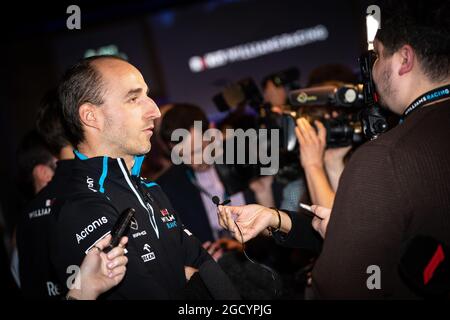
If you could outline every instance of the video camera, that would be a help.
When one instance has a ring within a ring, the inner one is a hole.
[[[263,78],[261,82],[261,87],[264,89],[267,83],[270,81],[276,86],[278,87],[282,86],[290,90],[294,90],[300,87],[298,83],[300,76],[300,71],[296,67],[292,67],[287,69],[277,72],[271,74]]]
[[[388,130],[388,124],[385,113],[378,104],[378,97],[372,75],[372,68],[376,58],[376,56],[373,50],[369,50],[360,56],[359,61],[362,79],[363,83],[363,93],[365,108],[361,111],[360,116],[363,126],[363,132],[367,139],[372,140],[377,138],[381,134]]]
[[[224,88],[223,91],[217,94],[213,97],[213,101],[219,111],[224,112],[238,108],[242,106],[248,105],[257,110],[263,103],[263,98],[256,84],[252,78],[244,78],[237,82],[229,85]]]
[[[364,104],[363,85],[344,84],[339,86],[340,85],[327,85],[296,90],[289,92],[289,99],[292,106],[297,107],[307,106],[328,105],[338,107],[362,107]]]
[[[213,101],[219,111],[223,112],[236,109],[242,106],[248,105],[258,111],[264,103],[264,99],[258,87],[252,78],[248,77],[240,80],[225,87],[222,92],[218,93],[213,97]],[[265,76],[261,82],[261,86],[264,88],[269,80],[276,86],[278,87],[282,86],[290,90],[292,90],[299,87],[298,82],[300,74],[299,69],[292,67],[287,69]]]
[[[327,131],[326,143],[328,148],[335,148],[361,144],[366,139],[375,139],[378,135],[387,130],[387,122],[382,110],[379,106],[371,73],[374,57],[369,51],[359,59],[363,83],[355,85],[334,81],[320,86],[298,89],[288,92],[289,103],[280,110],[273,110],[271,105],[265,102],[256,84],[252,78],[246,78],[228,86],[220,93],[214,96],[213,100],[220,111],[232,111],[247,105],[251,107],[256,111],[257,117],[254,123],[254,128],[279,129],[280,135],[280,168],[277,177],[285,181],[297,179],[301,174],[301,169],[299,159],[299,148],[295,132],[296,120],[301,117],[306,118],[313,126],[315,120],[322,121]],[[272,73],[261,81],[263,86],[269,80],[284,87],[295,78],[294,72],[284,72]],[[258,171],[259,167],[252,165],[243,165],[230,169],[246,177],[250,180]]]
[[[358,118],[358,113],[364,106],[363,85],[343,84],[337,82],[333,84],[308,88],[291,91],[289,94],[289,99],[291,103],[292,109],[289,114],[294,120],[302,117],[305,118],[312,124],[317,120],[321,121],[327,130],[327,148],[334,148],[360,144],[365,139],[362,135],[362,125]],[[337,114],[337,116],[329,116],[332,112]],[[295,134],[294,131],[291,135]]]

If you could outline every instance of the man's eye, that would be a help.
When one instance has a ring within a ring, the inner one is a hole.
[[[130,99],[130,102],[135,103],[137,101],[138,97],[134,97]]]

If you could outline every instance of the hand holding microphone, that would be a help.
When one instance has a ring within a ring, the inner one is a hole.
[[[241,206],[227,206],[223,205],[228,202],[224,200],[224,204],[219,204],[218,197],[213,197],[213,202],[218,206],[219,222],[220,225],[231,232],[237,240],[243,243],[255,237],[269,227],[277,228],[281,223],[281,216],[275,210],[259,205],[254,204]]]

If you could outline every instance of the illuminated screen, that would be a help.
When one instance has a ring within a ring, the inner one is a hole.
[[[343,63],[356,71],[361,30],[357,29],[354,9],[346,2],[318,1],[308,1],[307,6],[302,0],[284,1],[249,0],[245,1],[229,1],[209,2],[175,10],[165,11],[151,17],[150,23],[168,98],[172,101],[196,103],[211,114],[217,112],[211,98],[222,89],[224,85],[249,76],[253,78],[258,85],[264,76],[293,66],[299,68],[301,75],[301,83],[304,84],[310,71],[317,66],[327,63]]]

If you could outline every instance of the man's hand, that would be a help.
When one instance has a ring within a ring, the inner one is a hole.
[[[334,148],[330,148],[325,151],[324,159],[325,167],[328,176],[333,189],[336,193],[340,177],[343,171],[345,166],[344,162],[344,158],[349,151],[351,150],[352,146],[346,146],[348,147]]]
[[[314,217],[312,221],[312,225],[315,230],[320,234],[323,239],[325,239],[327,227],[330,217],[331,213],[331,209],[315,205],[312,205],[311,208],[314,212],[317,217]]]
[[[189,281],[192,276],[197,272],[198,272],[198,269],[188,266],[186,266],[184,267],[186,280]]]
[[[330,148],[325,151],[324,160],[326,166],[328,167],[332,167],[336,165],[340,165],[339,166],[344,164],[344,158],[349,151],[351,150],[352,146],[345,146],[347,147],[334,148]]]
[[[300,155],[301,163],[304,169],[306,169],[311,166],[323,167],[324,161],[324,151],[326,147],[326,130],[323,124],[319,120],[314,122],[318,130],[316,134],[316,131],[305,118],[298,118],[297,121],[297,126],[295,130],[300,146]]]
[[[274,180],[274,176],[271,175],[267,176],[260,177],[250,182],[249,187],[255,194],[255,197],[258,204],[268,207],[272,207],[275,206],[275,201],[273,195],[272,189],[272,185]]]
[[[219,222],[221,226],[229,230],[238,241],[245,242],[255,237],[268,227],[276,227],[278,224],[278,218],[277,213],[273,210],[260,205],[252,204],[251,205],[239,206],[219,206]],[[239,225],[239,229],[235,225]],[[240,228],[242,235],[239,231]]]
[[[121,282],[124,277],[128,260],[124,253],[124,248],[128,240],[127,236],[122,238],[118,246],[114,248],[107,254],[101,250],[108,246],[111,240],[111,235],[108,236],[96,243],[94,247],[88,252],[81,265],[80,270],[77,276],[79,279],[80,288],[70,290],[68,295],[80,300],[90,300],[95,299],[101,294],[109,290]]]
[[[223,248],[216,242],[218,241],[213,242],[209,241],[207,241],[203,243],[202,246],[208,253],[216,262],[221,258],[224,252]]]
[[[313,203],[319,204],[328,207],[332,207],[335,194],[329,181],[324,166],[324,153],[326,145],[326,130],[322,123],[315,120],[315,124],[318,129],[318,132],[312,127],[306,119],[301,118],[297,120],[296,134],[300,145],[300,155],[301,163],[303,167],[310,196]]]
[[[221,238],[213,242],[209,241],[204,242],[202,245],[212,257],[216,262],[222,257],[225,252],[235,250],[242,251],[242,247],[243,248],[241,243],[233,239],[229,238]]]
[[[249,187],[255,194],[264,194],[270,192],[271,194],[272,190],[272,184],[274,180],[274,176],[268,175],[270,176],[266,176],[260,177],[250,182]]]

